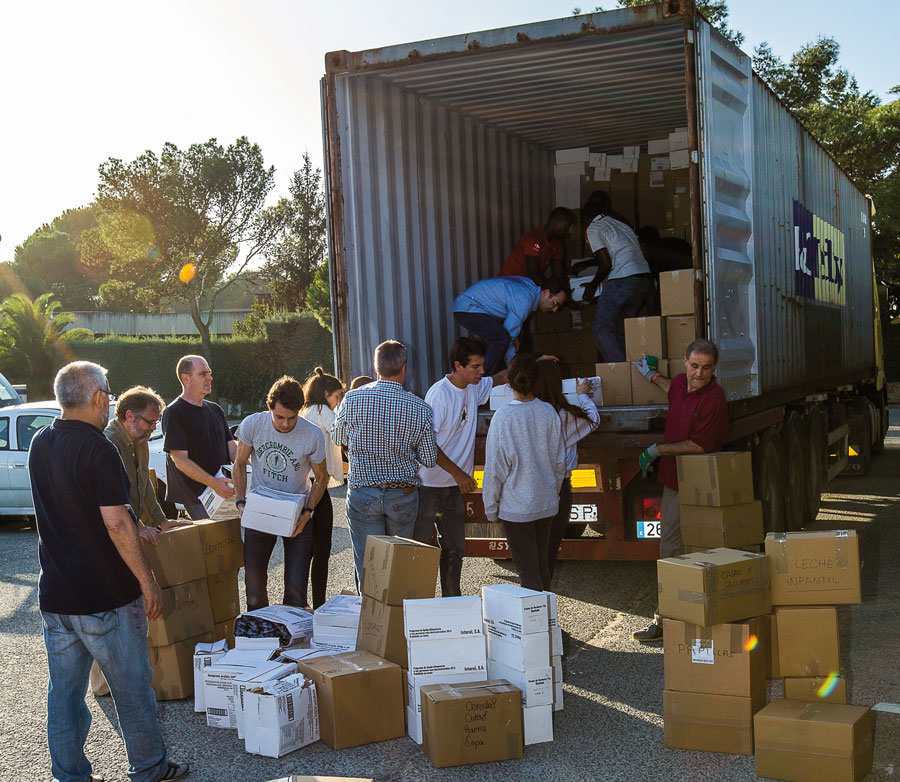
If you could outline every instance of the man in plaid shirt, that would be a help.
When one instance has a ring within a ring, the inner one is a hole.
[[[438,454],[433,427],[432,409],[423,400],[403,389],[409,352],[403,344],[389,339],[376,348],[374,358],[377,382],[349,391],[338,409],[331,433],[334,443],[347,447],[349,459],[347,510],[358,587],[367,537],[371,535],[390,535],[412,537],[418,510],[419,465],[434,467]]]

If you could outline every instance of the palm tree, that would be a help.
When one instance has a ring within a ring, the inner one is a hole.
[[[6,298],[0,305],[0,360],[5,368],[10,368],[14,375],[24,379],[28,387],[29,397],[33,399],[46,399],[52,397],[52,384],[55,372],[60,365],[75,358],[67,344],[70,340],[94,336],[87,328],[69,328],[75,320],[75,315],[69,312],[57,312],[62,305],[49,293],[44,293],[34,300],[18,292]]]

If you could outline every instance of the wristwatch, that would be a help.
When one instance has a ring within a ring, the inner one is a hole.
[[[303,513],[308,511],[311,515],[313,514],[315,509],[311,507],[307,506],[303,508],[301,513]]]

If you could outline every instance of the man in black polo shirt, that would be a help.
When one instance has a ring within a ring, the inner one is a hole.
[[[206,360],[202,356],[186,355],[179,360],[176,371],[183,390],[182,394],[166,408],[162,418],[167,474],[166,500],[182,504],[193,520],[208,518],[210,514],[199,498],[208,486],[222,498],[229,499],[235,495],[230,479],[215,477],[221,466],[232,463],[236,453],[236,442],[231,434],[224,412],[220,406],[204,398],[211,392],[212,372]]]
[[[156,703],[147,651],[148,620],[160,615],[163,596],[145,557],[129,500],[129,484],[119,453],[102,431],[107,423],[110,393],[105,369],[89,362],[72,362],[59,371],[53,388],[63,416],[37,433],[31,444],[28,461],[38,534],[40,563],[39,598],[49,670],[47,732],[54,780],[89,780],[92,768],[83,751],[91,719],[85,697],[92,660],[97,660],[109,682],[129,760],[129,777],[134,782],[181,779],[188,771],[188,765],[169,763],[156,717]]]

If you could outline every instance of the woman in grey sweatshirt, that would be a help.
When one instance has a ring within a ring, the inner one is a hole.
[[[550,573],[548,563],[548,549],[552,520],[558,509],[559,493],[565,473],[565,446],[560,419],[552,406],[534,398],[533,390],[537,377],[536,359],[528,354],[517,354],[510,363],[507,377],[515,399],[494,414],[487,434],[483,486],[483,500],[487,521],[502,521],[513,561],[519,570],[521,586],[539,591],[550,589]]]

